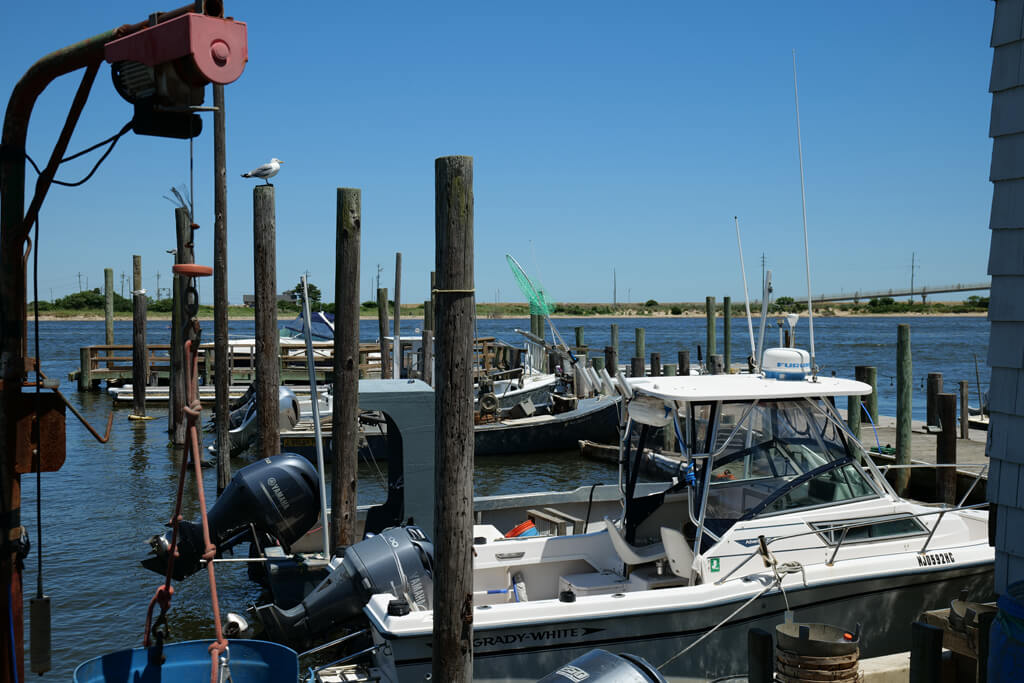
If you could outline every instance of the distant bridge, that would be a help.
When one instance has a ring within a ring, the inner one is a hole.
[[[862,300],[876,299],[886,297],[909,297],[919,296],[924,303],[928,295],[990,290],[990,282],[982,283],[957,284],[941,286],[924,286],[912,288],[880,290],[867,290],[836,294],[813,296],[813,302],[829,302],[852,301],[857,304]],[[794,298],[795,303],[807,303],[807,296]]]

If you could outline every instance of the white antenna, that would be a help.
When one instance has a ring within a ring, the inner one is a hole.
[[[738,217],[734,216],[741,267],[744,289],[745,303],[750,345],[751,362],[755,359],[755,345],[747,282],[739,227],[738,222]]]
[[[799,101],[797,83],[797,75],[795,49],[793,49],[794,92],[796,107],[796,116],[801,189],[803,228],[805,252],[805,263],[808,299],[808,309],[811,367],[812,377],[816,379],[817,368],[815,360],[815,353],[813,319],[809,256],[804,173],[802,153],[802,144],[800,128]]]

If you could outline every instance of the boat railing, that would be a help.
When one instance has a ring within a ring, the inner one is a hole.
[[[950,507],[944,507],[913,514],[899,514],[879,516],[843,524],[830,524],[827,528],[815,529],[765,539],[765,545],[768,546],[778,542],[806,536],[820,536],[825,532],[831,533],[843,531],[826,566],[833,566],[839,550],[845,541],[849,530],[863,527],[881,522],[914,519],[920,519],[931,516],[937,516],[936,522],[929,530],[923,544],[917,552],[918,555],[924,555],[942,519],[947,513],[983,509],[988,508],[988,502],[967,505],[961,505]],[[719,585],[730,578],[753,558],[763,556],[759,546],[723,577],[715,581],[715,585]]]
[[[971,484],[961,498],[957,505],[962,507],[977,485],[986,474],[989,467],[989,463],[943,463],[939,464],[925,463],[910,463],[908,464],[896,464],[876,465],[883,474],[887,473],[891,469],[922,469],[953,468],[957,470],[977,468],[977,471]]]

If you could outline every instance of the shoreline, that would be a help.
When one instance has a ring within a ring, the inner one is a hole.
[[[855,313],[844,311],[837,311],[829,315],[815,315],[816,318],[906,318],[924,317],[947,318],[963,317],[968,318],[987,317],[987,312],[907,312],[885,313]],[[600,319],[628,319],[632,320],[655,319],[704,319],[704,313],[685,312],[677,315],[665,313],[629,314],[600,314],[578,315],[557,314],[549,316],[553,319],[571,319],[575,320]],[[96,314],[60,315],[40,313],[39,318],[40,322],[101,322],[105,320],[105,316]],[[506,315],[508,316],[486,317],[481,319],[500,320],[529,320],[529,315]],[[148,316],[147,321],[171,321],[171,315],[162,313]],[[122,322],[130,322],[134,319],[131,315],[115,314],[112,320]],[[229,321],[253,320],[255,316],[229,316]],[[424,316],[402,314],[403,320],[422,320]],[[360,320],[378,320],[378,315],[361,315]],[[201,315],[197,317],[201,321],[212,321],[214,317]],[[745,315],[733,315],[732,320],[745,319]],[[292,319],[290,317],[278,317],[279,321]],[[780,315],[773,312],[769,317]],[[759,315],[753,315],[755,320],[759,319]],[[802,319],[807,317],[801,314]]]

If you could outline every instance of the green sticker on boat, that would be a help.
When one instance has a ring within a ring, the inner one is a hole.
[[[709,559],[709,566],[711,572],[720,572],[720,558],[715,557]]]

